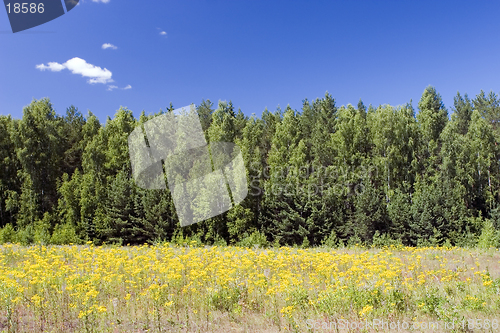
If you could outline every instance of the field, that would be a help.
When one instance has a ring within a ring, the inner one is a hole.
[[[202,247],[193,243],[188,246],[163,245],[134,247],[97,247],[90,244],[83,246],[22,246],[9,244],[0,246],[0,332],[299,332],[326,332],[349,331],[356,332],[387,331],[399,323],[399,331],[426,331],[445,332],[498,331],[500,324],[500,253],[496,249],[482,250],[455,248],[421,248],[393,247],[377,249],[355,247],[338,249],[318,248],[308,249],[292,248],[250,249],[234,247]]]

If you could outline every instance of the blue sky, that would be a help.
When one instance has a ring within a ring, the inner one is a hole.
[[[288,104],[299,111],[304,98],[311,100],[323,96],[327,90],[336,98],[338,105],[356,104],[361,97],[365,104],[404,104],[412,99],[415,109],[425,86],[434,85],[450,111],[456,91],[474,96],[481,90],[500,92],[500,19],[500,2],[496,1],[313,1],[177,1],[85,0],[70,12],[52,21],[24,32],[12,34],[5,11],[0,9],[0,113],[20,118],[24,107],[34,98],[49,97],[58,113],[63,115],[67,107],[73,104],[84,114],[90,109],[103,122],[121,106],[127,106],[137,117],[142,110],[152,113],[173,103],[174,107],[180,107],[206,99],[213,101],[230,100],[247,115],[254,113],[260,116],[265,107],[272,111],[279,105],[283,108]],[[107,43],[114,45],[117,49],[101,47]]]

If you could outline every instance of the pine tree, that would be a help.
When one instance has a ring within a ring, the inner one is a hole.
[[[146,190],[136,187],[134,192],[133,203],[133,211],[130,217],[131,233],[133,236],[133,242],[139,244],[148,243],[152,243],[159,240],[172,240],[175,233],[180,228],[170,192],[168,188],[164,190]]]
[[[471,146],[469,158],[470,167],[469,170],[469,175],[473,180],[473,190],[477,199],[474,205],[476,209],[480,209],[483,213],[492,208],[494,199],[498,197],[498,181],[499,165],[498,158],[499,154],[492,127],[481,116],[478,110],[473,111],[468,133],[466,137]]]
[[[363,118],[366,118],[367,112],[366,106],[365,106],[360,97],[359,103],[358,101],[357,108],[358,112],[362,115]]]
[[[105,217],[102,226],[98,231],[103,237],[108,242],[116,243],[120,245],[132,244],[134,245],[144,243],[144,235],[136,235],[129,217],[133,214],[134,204],[133,200],[135,195],[134,191],[135,189],[129,176],[129,171],[124,168],[118,172],[116,176],[108,180],[109,184],[107,188],[107,197],[104,206]]]
[[[299,166],[304,166],[306,150],[304,142],[300,140],[301,136],[298,115],[288,106],[281,122],[277,125],[268,161],[270,169],[270,178],[265,184],[262,215],[260,216],[264,231],[270,239],[276,240],[282,244],[301,244],[308,235],[306,220],[303,209],[305,204],[297,188],[304,184],[298,182],[297,171]]]
[[[357,236],[364,242],[370,243],[376,231],[378,231],[383,234],[389,233],[390,228],[389,219],[385,197],[385,194],[382,188],[370,181],[367,181],[358,191],[354,201],[355,207],[354,219],[351,221],[351,225],[348,227],[354,232],[354,236]]]
[[[0,227],[2,227],[9,223],[11,225],[15,225],[15,216],[17,212],[17,200],[20,192],[21,184],[18,174],[21,168],[20,162],[17,157],[14,143],[11,138],[11,133],[14,121],[10,116],[0,116]]]
[[[203,100],[197,108],[197,112],[201,123],[202,129],[204,132],[206,138],[208,142],[208,130],[212,122],[212,115],[214,111],[213,108],[213,104],[210,100],[206,99],[208,100]]]
[[[457,123],[457,130],[459,134],[463,135],[467,134],[468,129],[471,118],[473,108],[472,103],[466,94],[462,97],[458,91],[457,94],[454,98],[454,106],[453,110],[452,119],[456,119]]]
[[[243,138],[235,143],[241,148],[241,150],[246,169],[248,185],[248,196],[240,206],[250,209],[252,218],[252,222],[245,218],[245,223],[252,228],[260,229],[257,222],[261,212],[261,202],[264,194],[263,189],[267,177],[266,160],[266,153],[263,141],[264,125],[263,121],[252,116],[247,123],[243,131]],[[251,216],[245,213],[246,217]]]
[[[485,92],[482,90],[476,97],[473,101],[474,109],[478,111],[485,120],[492,126],[497,137],[500,135],[500,101],[497,95],[492,91],[486,96]]]
[[[219,101],[218,108],[214,112],[212,116],[212,123],[208,131],[209,135],[208,135],[210,142],[234,142],[237,132],[235,124],[235,117],[234,108],[231,102]]]
[[[444,128],[448,120],[448,114],[441,97],[437,92],[435,88],[429,85],[424,91],[418,105],[420,111],[417,116],[417,118],[420,124],[425,141],[429,142],[433,141],[437,143],[441,132]]]
[[[84,117],[79,113],[77,107],[72,106],[67,108],[65,117],[60,118],[59,132],[64,144],[63,149],[64,153],[61,172],[71,175],[77,168],[82,169],[82,155],[83,151],[82,142],[84,138],[83,128],[86,122]]]
[[[422,143],[420,151],[418,155],[420,174],[426,173],[429,177],[434,175],[440,163],[439,158],[439,151],[441,147],[441,143],[439,139],[442,131],[445,127],[448,120],[448,114],[440,96],[436,91],[434,87],[429,86],[425,90],[418,104],[419,110],[420,110],[417,116],[422,138]]]
[[[335,130],[335,121],[337,110],[334,99],[327,93],[323,100],[316,100],[314,104],[315,113],[316,120],[311,135],[311,159],[313,159],[315,167],[325,167],[333,164],[334,154],[334,148],[332,144],[332,137]],[[305,139],[309,137],[304,134]]]

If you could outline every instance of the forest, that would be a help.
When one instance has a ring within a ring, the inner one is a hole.
[[[33,101],[24,108],[22,119],[0,115],[0,243],[85,244],[83,243],[129,245],[193,241],[211,245],[268,246],[338,246],[347,244],[429,246],[445,245],[471,247],[475,246],[498,247],[500,240],[500,146],[500,100],[498,94],[481,91],[474,99],[458,92],[449,111],[433,86],[424,89],[416,111],[411,101],[403,106],[367,106],[360,100],[357,105],[338,106],[330,93],[313,101],[303,100],[300,111],[289,108],[263,111],[261,117],[247,116],[240,110],[236,111],[232,102],[203,100],[196,107],[207,142],[223,141],[236,143],[241,148],[247,171],[248,195],[244,201],[222,215],[185,227],[180,226],[169,190],[145,190],[135,185],[132,175],[127,140],[132,131],[154,117],[174,110],[173,104],[155,114],[141,113],[137,119],[129,109],[122,107],[103,125],[90,111],[84,116],[74,105],[67,108],[65,116],[57,114],[48,98]]]

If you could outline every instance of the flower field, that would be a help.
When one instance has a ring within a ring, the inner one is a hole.
[[[279,332],[320,332],[343,331],[338,327],[333,329],[332,323],[381,320],[412,323],[425,322],[454,323],[453,331],[471,331],[470,325],[480,325],[488,331],[498,330],[500,315],[500,254],[497,250],[475,250],[456,248],[418,248],[394,247],[379,249],[352,248],[338,249],[317,248],[311,249],[286,248],[252,249],[233,247],[210,247],[165,245],[132,247],[60,246],[23,246],[7,244],[0,247],[0,332]],[[365,327],[362,331],[387,331],[381,327]],[[410,326],[407,331],[430,331]],[[433,331],[450,331],[441,326]]]

